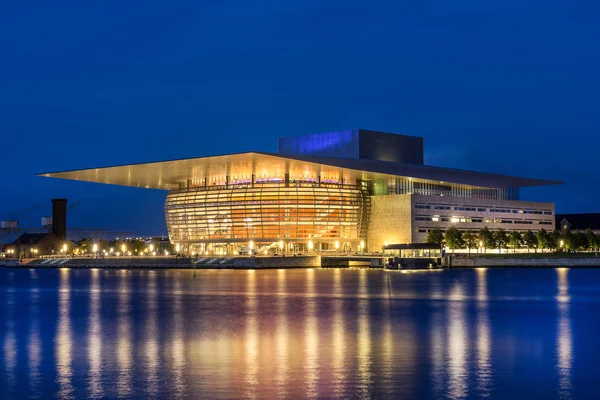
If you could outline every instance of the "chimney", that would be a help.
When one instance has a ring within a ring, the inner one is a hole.
[[[66,241],[67,226],[66,225],[67,199],[52,199],[52,233],[62,242]]]

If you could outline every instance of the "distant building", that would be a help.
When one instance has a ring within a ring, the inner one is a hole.
[[[562,230],[567,229],[574,231],[584,231],[590,228],[596,233],[600,233],[600,213],[576,213],[572,214],[557,214],[555,219],[557,228]]]
[[[237,253],[240,248],[279,248],[284,252],[310,249],[325,250],[334,249],[380,251],[385,244],[425,242],[428,230],[455,226],[460,230],[499,229],[522,231],[554,230],[554,203],[520,201],[520,188],[561,183],[557,182],[423,165],[423,138],[357,129],[279,139],[279,153],[257,151],[197,158],[39,174],[43,176],[168,191],[164,207],[170,242],[192,252],[207,254],[218,252]]]
[[[52,254],[59,251],[63,243],[58,237],[51,232],[47,232],[45,233],[24,233],[12,242],[5,245],[5,249],[14,250],[14,253],[11,253],[11,257],[18,258],[35,258],[39,256]]]

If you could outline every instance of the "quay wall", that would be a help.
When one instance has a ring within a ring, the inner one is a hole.
[[[452,257],[449,265],[453,268],[468,268],[485,267],[514,268],[523,267],[534,268],[538,267],[543,268],[570,267],[600,267],[600,257],[586,257],[584,258],[566,257],[500,257],[470,256],[472,257]]]
[[[7,266],[31,268],[155,268],[208,269],[261,269],[284,268],[308,268],[321,266],[321,256],[299,256],[297,257],[241,257],[201,258],[197,259],[189,258],[157,257],[85,258],[58,258],[30,260],[19,265],[7,265]]]

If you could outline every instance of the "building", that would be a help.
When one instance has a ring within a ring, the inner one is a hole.
[[[574,231],[584,231],[589,228],[597,234],[600,234],[600,213],[576,213],[572,214],[556,214],[555,221],[557,228],[563,230],[568,229]]]
[[[428,166],[423,164],[423,138],[358,129],[279,139],[279,153],[257,151],[197,158],[39,174],[42,176],[169,191],[165,203],[165,216],[171,242],[190,252],[215,253],[234,253],[243,247],[263,251],[278,249],[283,252],[302,251],[312,248],[325,251],[334,249],[379,251],[385,243],[423,243],[430,228],[439,227],[443,230],[450,226],[475,230],[483,228],[525,231],[529,230],[554,229],[554,203],[519,201],[520,188],[562,183],[558,182]]]
[[[0,242],[0,249],[13,258],[33,258],[46,255],[57,254],[62,250],[67,240],[67,199],[52,199],[52,218],[46,217],[42,218],[42,223],[47,225],[42,229],[49,228],[48,231],[40,232],[31,232],[31,229],[19,229],[16,220],[9,229],[4,229],[4,233],[11,234],[17,234],[22,233],[11,242],[7,244]]]
[[[43,233],[22,233],[19,237],[9,244],[5,245],[5,250],[10,257],[22,259],[23,258],[35,258],[42,255],[50,255],[56,252],[62,247],[64,242],[59,239],[51,232],[45,232]]]

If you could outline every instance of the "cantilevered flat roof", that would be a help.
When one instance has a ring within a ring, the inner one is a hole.
[[[241,153],[194,158],[95,168],[36,174],[40,176],[135,187],[169,190],[187,182],[201,182],[205,177],[246,176],[266,177],[275,173],[279,175],[288,174],[292,176],[320,176],[322,180],[339,178],[368,180],[396,178],[400,177],[439,183],[452,183],[484,188],[511,188],[557,184],[563,182],[509,176],[471,171],[430,166],[361,159],[279,154],[266,152],[247,152]]]

